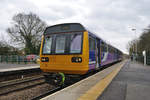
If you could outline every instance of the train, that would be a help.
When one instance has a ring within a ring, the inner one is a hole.
[[[90,31],[81,24],[79,23],[63,23],[61,24],[54,25],[46,28],[42,37],[40,52],[40,68],[44,73],[45,78],[46,82],[50,82],[53,84],[64,84],[66,80],[70,80],[74,78],[78,78],[94,71],[101,69],[105,66],[122,60],[122,57],[123,53],[118,49],[107,43],[102,39],[98,36]]]

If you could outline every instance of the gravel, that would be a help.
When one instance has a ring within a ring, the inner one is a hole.
[[[26,89],[22,91],[18,91],[13,93],[10,93],[4,96],[0,96],[0,100],[30,100],[35,97],[39,95],[43,94],[52,89],[54,86],[53,86],[49,84],[45,84],[47,83],[33,87],[29,89]]]

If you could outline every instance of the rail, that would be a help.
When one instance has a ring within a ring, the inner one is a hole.
[[[2,82],[0,84],[0,96],[5,95],[9,93],[10,93],[22,90],[33,87],[39,85],[40,85],[45,83],[44,78],[43,76],[37,76],[39,77],[35,76],[37,77],[32,77],[23,79],[19,79],[10,81]],[[28,84],[25,84],[26,83]]]

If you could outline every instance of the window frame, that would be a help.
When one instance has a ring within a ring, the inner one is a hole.
[[[52,52],[52,46],[53,38],[51,37],[52,38],[51,43],[51,47],[50,51],[51,49],[50,53],[44,53],[44,48],[45,40],[46,38],[43,39],[42,52],[42,54],[51,54]],[[47,38],[49,36],[48,34]]]
[[[108,52],[108,45],[104,42],[102,40],[101,45],[101,51],[104,52]]]
[[[67,50],[66,45],[67,45],[67,41],[66,37],[68,36],[63,36],[63,34],[55,36],[55,41],[54,45],[55,43],[55,48],[54,53],[57,54],[63,54],[66,53],[66,48]],[[62,53],[61,52],[59,53],[55,52],[57,51],[56,47],[57,48],[56,44],[57,46],[57,40],[56,42],[57,38],[61,37],[64,37],[65,40],[63,41],[65,42],[64,47],[64,52]],[[53,44],[53,43],[52,42],[52,44]]]
[[[68,48],[68,52],[72,54],[77,54],[75,53],[71,53],[71,35],[69,36],[70,38],[68,38],[69,40],[70,41],[68,46],[70,46],[66,48]],[[81,43],[80,54],[82,51],[82,47],[83,43],[82,45],[83,41],[83,32],[82,34],[78,33],[75,33],[81,35]]]
[[[46,53],[48,54],[43,53],[44,42],[43,41],[42,50],[42,55],[81,55],[83,52],[83,44],[84,34],[83,36],[84,32],[82,31],[78,32],[72,32],[58,33],[54,33],[46,35],[44,35],[44,37],[47,36],[53,36],[52,41],[51,49],[51,53]],[[67,37],[71,37],[71,34],[81,34],[81,49],[80,53],[70,53],[70,49],[71,43],[70,41],[71,39]],[[65,49],[64,53],[55,53],[56,47],[56,38],[58,34],[63,35],[65,35],[66,40],[65,43],[66,41],[65,45]],[[42,40],[45,41],[45,38]]]
[[[96,51],[96,38],[95,38],[90,35],[89,35],[88,39],[89,37],[89,51],[94,51]],[[93,49],[91,50],[90,49],[90,37],[92,41],[93,40],[94,40],[94,50]]]

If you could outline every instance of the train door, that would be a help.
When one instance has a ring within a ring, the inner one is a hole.
[[[97,62],[96,59],[96,54],[97,56],[96,49],[96,38],[94,38],[94,37],[89,35],[89,63],[90,69],[95,69],[97,63],[95,62]]]
[[[101,66],[105,65],[107,61],[108,52],[107,49],[108,49],[106,44],[102,41],[101,42],[100,47],[101,51],[100,55],[101,53],[101,59],[100,57],[101,61]]]
[[[89,65],[94,67],[91,68],[94,69],[96,69],[94,68],[98,69],[100,65],[100,40],[94,37],[90,36],[89,37]]]
[[[97,68],[100,67],[100,40],[98,39],[96,39],[96,66]]]

